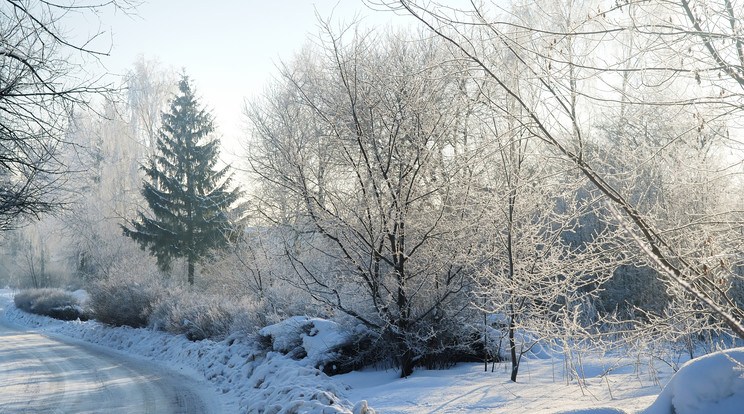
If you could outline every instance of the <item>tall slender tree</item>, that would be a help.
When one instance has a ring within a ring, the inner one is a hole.
[[[211,136],[214,129],[213,117],[198,101],[187,76],[183,75],[179,83],[179,93],[171,102],[169,112],[162,115],[162,123],[157,141],[157,153],[143,169],[147,178],[143,182],[142,193],[150,208],[152,216],[140,211],[138,219],[131,222],[131,228],[122,225],[124,234],[138,242],[143,249],[149,248],[163,270],[169,269],[172,259],[185,258],[188,266],[188,283],[194,285],[194,265],[208,256],[210,251],[227,244],[231,226],[228,214],[240,195],[239,188],[231,188],[231,177],[227,167],[218,170],[214,169],[218,160],[219,140]]]

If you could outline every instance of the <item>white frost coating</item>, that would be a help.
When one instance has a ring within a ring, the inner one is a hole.
[[[80,304],[85,305],[89,301],[89,297],[88,292],[82,289],[80,289],[73,292],[72,291],[72,295],[78,299],[80,303]]]
[[[271,338],[273,351],[288,353],[300,346],[305,350],[307,362],[314,366],[322,365],[334,357],[335,350],[349,341],[349,333],[344,331],[342,327],[335,322],[319,318],[312,318],[305,316],[295,316],[273,325],[267,326],[259,331],[259,335]]]
[[[701,357],[688,362],[681,367],[651,406],[641,413],[645,414],[696,414],[700,413],[739,414],[744,411],[744,348],[737,348],[731,350],[723,351]]]

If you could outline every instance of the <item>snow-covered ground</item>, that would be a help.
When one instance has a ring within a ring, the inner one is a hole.
[[[640,411],[652,403],[661,389],[647,373],[637,373],[635,366],[627,366],[603,379],[595,377],[602,374],[602,361],[598,358],[588,358],[584,363],[585,374],[588,378],[588,386],[583,389],[574,382],[567,384],[563,375],[563,360],[533,359],[525,361],[517,383],[510,382],[505,363],[497,367],[495,372],[491,372],[491,365],[484,373],[484,364],[460,364],[449,370],[437,371],[417,370],[409,378],[401,379],[393,372],[368,371],[345,374],[339,378],[352,387],[349,394],[352,399],[364,396],[372,407],[383,413],[414,413],[418,412],[441,413],[553,413],[567,410],[603,407],[621,408],[630,412]],[[636,367],[641,371],[645,371],[645,367]],[[606,366],[612,361],[604,361]]]
[[[400,379],[397,371],[371,369],[330,377],[312,366],[321,356],[319,342],[339,340],[333,325],[320,320],[293,318],[292,323],[313,322],[319,332],[312,337],[302,337],[300,342],[310,351],[305,359],[296,361],[279,352],[262,352],[251,338],[235,336],[220,342],[207,341],[191,342],[185,338],[147,329],[114,328],[95,322],[64,322],[25,313],[12,306],[12,292],[0,289],[0,309],[6,309],[5,318],[10,322],[51,336],[62,335],[115,349],[126,354],[150,360],[201,380],[217,394],[225,412],[287,413],[296,412],[347,412],[363,413],[367,404],[379,413],[558,413],[669,413],[673,403],[677,414],[711,412],[734,414],[744,411],[744,372],[735,361],[744,361],[744,350],[733,351],[729,354],[697,359],[683,368],[654,404],[662,388],[672,377],[673,371],[666,364],[621,356],[616,357],[584,355],[581,360],[587,385],[579,386],[576,381],[566,383],[563,358],[533,358],[523,362],[518,383],[509,382],[506,364],[496,365],[495,372],[485,371],[483,364],[460,364],[449,370],[416,370],[410,378]],[[284,346],[281,342],[293,330],[287,326],[264,329],[275,338],[274,349]]]
[[[744,414],[744,349],[738,348],[702,357],[686,363],[675,376],[670,366],[659,361],[638,359],[623,355],[618,357],[583,355],[582,363],[586,384],[580,387],[575,380],[566,384],[563,359],[533,357],[523,362],[518,383],[509,381],[508,364],[502,364],[492,373],[490,364],[485,372],[483,364],[460,364],[449,370],[417,370],[410,378],[400,379],[395,371],[366,370],[334,377],[351,386],[348,396],[351,400],[364,399],[380,413],[552,413],[615,414],[622,413],[657,414]]]
[[[134,357],[143,358],[172,369],[201,381],[213,389],[222,406],[220,412],[231,413],[276,413],[285,412],[350,413],[356,407],[356,412],[363,413],[364,403],[360,401],[353,404],[344,398],[349,387],[339,380],[329,377],[302,361],[296,361],[280,353],[260,351],[249,337],[232,337],[220,342],[208,341],[191,342],[182,335],[176,336],[149,329],[137,329],[126,327],[111,327],[94,321],[82,322],[66,322],[26,313],[16,308],[12,302],[12,291],[0,289],[0,314],[5,309],[5,318],[9,323],[29,328],[52,337],[61,336],[72,338],[107,347]]]

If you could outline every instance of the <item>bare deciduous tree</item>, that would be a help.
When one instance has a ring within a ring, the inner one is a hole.
[[[461,296],[468,291],[469,278],[462,263],[474,244],[472,226],[480,222],[472,214],[469,202],[473,194],[472,172],[477,169],[477,142],[468,140],[467,113],[468,98],[456,76],[457,63],[445,60],[439,43],[400,34],[377,35],[350,30],[340,37],[328,29],[322,46],[303,54],[299,60],[283,68],[282,77],[266,98],[247,110],[255,132],[251,161],[254,171],[267,186],[285,192],[280,198],[274,190],[270,193],[276,213],[296,208],[298,212],[291,221],[275,216],[272,221],[289,226],[305,246],[296,252],[296,245],[286,247],[299,282],[317,300],[335,310],[349,314],[378,333],[390,346],[392,359],[401,367],[403,377],[410,374],[414,366],[448,354],[460,339],[453,330],[468,301]]]
[[[70,39],[63,25],[69,14],[94,13],[105,8],[132,8],[131,2],[124,0],[101,3],[62,3],[28,0],[5,0],[0,3],[0,98],[0,209],[0,229],[12,228],[22,217],[37,217],[57,204],[60,198],[52,194],[58,185],[65,168],[57,157],[59,148],[63,144],[70,114],[76,105],[86,105],[92,97],[109,91],[109,87],[89,77],[83,69],[80,59],[93,58],[106,53],[87,47],[102,32],[78,43]]]

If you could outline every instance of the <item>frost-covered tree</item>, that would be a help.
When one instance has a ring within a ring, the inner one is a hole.
[[[510,380],[517,381],[521,359],[538,343],[565,341],[577,323],[573,316],[596,299],[598,286],[609,277],[618,263],[608,239],[611,229],[594,227],[586,235],[583,228],[600,204],[593,193],[584,191],[585,180],[567,163],[550,156],[550,149],[523,125],[528,121],[514,98],[499,89],[483,86],[479,89],[478,122],[472,126],[485,129],[490,154],[480,209],[481,233],[473,236],[481,240],[472,262],[477,276],[474,305],[492,315],[505,333],[508,356],[511,365]],[[523,67],[502,48],[494,47],[493,54],[502,54],[503,64],[498,69],[513,87],[518,88]],[[502,115],[493,114],[492,106],[504,107],[507,113]],[[583,327],[587,328],[592,321],[588,318],[582,318]]]
[[[60,149],[66,144],[65,136],[73,108],[87,105],[91,98],[111,91],[110,87],[104,85],[84,68],[84,61],[106,53],[91,47],[90,43],[103,33],[93,34],[89,37],[77,39],[66,30],[65,25],[73,14],[91,17],[107,10],[131,7],[131,1],[121,0],[100,3],[51,2],[32,0],[0,1],[0,106],[0,231],[17,226],[20,218],[38,218],[40,214],[59,206],[62,197],[57,191],[68,168],[58,158]],[[71,54],[82,57],[83,61],[71,58]]]
[[[73,271],[83,279],[95,279],[108,276],[111,270],[125,255],[139,254],[129,239],[121,237],[118,226],[122,219],[131,219],[135,217],[138,205],[143,204],[139,194],[139,188],[142,177],[137,168],[141,148],[134,138],[130,127],[122,115],[127,108],[112,101],[106,101],[98,111],[78,111],[68,132],[68,140],[76,145],[76,150],[64,153],[65,163],[78,172],[70,177],[66,186],[75,189],[74,195],[68,199],[66,208],[59,217],[59,224],[66,240],[65,249],[57,254],[68,257]]]
[[[187,76],[183,75],[179,83],[179,93],[171,102],[169,112],[162,115],[162,123],[157,142],[158,153],[143,169],[147,177],[143,184],[142,193],[153,215],[140,211],[138,219],[131,221],[130,227],[122,226],[124,234],[138,242],[143,249],[149,248],[163,270],[168,269],[175,258],[185,258],[188,268],[188,282],[193,285],[195,264],[208,256],[210,251],[227,245],[232,227],[229,213],[241,194],[238,188],[231,188],[231,177],[228,166],[217,170],[219,140],[211,135],[214,129],[212,115],[200,106]]]
[[[142,146],[143,159],[147,159],[155,155],[157,147],[158,130],[161,123],[161,116],[168,103],[169,99],[177,92],[177,74],[174,70],[165,68],[156,60],[145,59],[143,56],[139,56],[126,76],[127,88],[127,112],[129,124],[136,139]]]
[[[524,1],[512,8],[501,9],[474,2],[466,9],[415,0],[380,1],[393,9],[403,10],[415,17],[435,34],[448,41],[471,65],[471,75],[502,90],[517,101],[527,120],[523,124],[532,134],[548,144],[556,155],[571,162],[605,198],[612,217],[644,253],[648,262],[672,285],[695,297],[703,311],[712,313],[740,338],[744,338],[744,327],[740,322],[744,313],[727,291],[728,281],[736,277],[731,265],[742,256],[733,243],[741,241],[741,224],[744,220],[738,207],[727,202],[699,215],[681,215],[676,222],[668,222],[653,211],[644,211],[641,204],[616,181],[611,170],[604,170],[603,160],[597,158],[588,150],[598,137],[597,120],[603,119],[602,109],[633,105],[676,106],[698,121],[697,132],[710,132],[717,145],[716,166],[707,184],[722,180],[738,184],[742,173],[739,162],[732,162],[732,155],[739,151],[742,86],[742,38],[740,26],[742,8],[740,2],[724,0],[626,2],[608,4],[600,1],[565,0],[546,7],[540,2]],[[525,66],[523,78],[532,88],[510,86],[498,69],[503,61],[489,52],[494,44],[500,45]],[[705,249],[706,232],[729,242],[726,251],[711,252]],[[570,12],[569,25],[547,26],[557,16],[556,7]],[[655,162],[654,157],[669,147],[661,145],[642,159],[642,165]],[[682,157],[676,167],[692,172],[700,166],[687,164]],[[624,74],[634,74],[636,83],[626,87]],[[725,124],[726,128],[710,129],[711,122]],[[506,108],[494,106],[494,112],[509,112]],[[622,152],[611,155],[617,157],[628,157]],[[692,191],[703,192],[705,188],[697,187]]]
[[[263,198],[274,215],[271,220],[296,235],[285,248],[295,272],[294,280],[330,309],[350,315],[380,336],[390,359],[400,366],[403,377],[409,375],[415,365],[446,358],[461,343],[468,340],[466,319],[460,319],[468,308],[469,276],[463,264],[475,240],[467,236],[479,222],[472,215],[473,177],[480,164],[478,141],[470,137],[467,109],[470,101],[455,76],[458,62],[452,62],[439,42],[431,42],[402,33],[388,34],[355,32],[350,29],[340,36],[328,29],[321,47],[306,51],[282,70],[282,78],[270,89],[270,93],[248,110],[255,132],[249,160],[266,193]],[[284,216],[293,211],[291,220]]]

